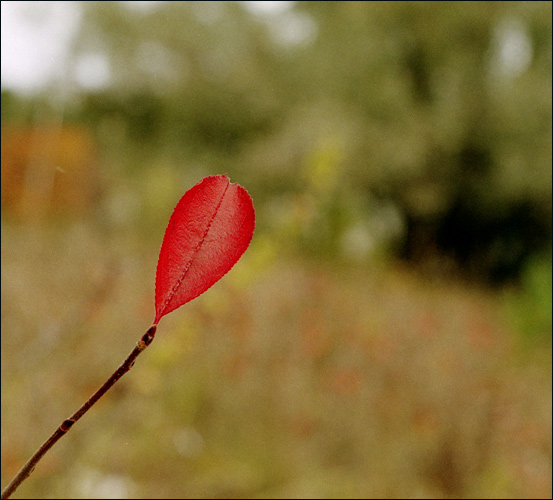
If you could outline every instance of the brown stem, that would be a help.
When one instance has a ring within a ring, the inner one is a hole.
[[[62,422],[56,430],[40,447],[19,471],[16,475],[3,491],[1,497],[3,499],[7,499],[30,474],[34,469],[36,465],[45,454],[73,425],[77,421],[133,366],[135,361],[138,356],[153,340],[158,326],[154,324],[143,336],[137,343],[135,347],[120,366],[94,394],[70,417]]]

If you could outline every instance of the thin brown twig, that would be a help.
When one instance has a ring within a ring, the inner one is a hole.
[[[158,326],[154,324],[142,337],[131,352],[120,366],[94,394],[70,417],[62,422],[53,434],[48,438],[25,464],[2,492],[1,499],[7,499],[32,472],[37,464],[46,453],[92,406],[133,366],[135,361],[138,356],[153,340]]]

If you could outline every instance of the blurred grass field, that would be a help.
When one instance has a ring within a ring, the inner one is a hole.
[[[269,246],[270,231],[259,229],[243,259],[218,285],[161,321],[155,341],[133,368],[46,456],[15,497],[58,498],[189,498],[490,497],[546,498],[551,496],[551,379],[550,332],[527,336],[512,326],[516,293],[483,290],[460,282],[428,280],[403,265],[385,260],[363,265],[339,260],[314,259]],[[124,358],[152,322],[155,267],[163,226],[148,234],[105,227],[82,219],[56,224],[22,225],[7,222],[2,225],[2,483],[6,483],[57,425],[80,406]]]

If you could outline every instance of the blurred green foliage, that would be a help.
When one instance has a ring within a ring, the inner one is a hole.
[[[381,247],[416,262],[452,262],[467,275],[498,284],[519,275],[528,257],[551,249],[551,2],[394,2],[297,2],[271,16],[253,13],[241,2],[161,2],[148,8],[131,7],[123,2],[82,2],[80,28],[73,43],[61,96],[50,90],[36,99],[44,106],[62,104],[64,117],[86,123],[94,130],[105,156],[106,182],[111,169],[121,168],[131,176],[157,161],[193,180],[207,173],[225,171],[249,186],[261,204],[294,205],[285,224],[302,226],[287,237],[301,250],[336,256],[358,235],[361,256]],[[27,100],[3,92],[2,122],[33,120]],[[96,89],[93,73],[80,80],[77,69],[100,59],[109,70],[108,84]]]
[[[522,289],[513,290],[508,288],[505,292],[505,310],[510,322],[527,341],[544,340],[551,344],[552,318],[552,275],[553,271],[550,256],[536,256],[525,266],[522,276]]]

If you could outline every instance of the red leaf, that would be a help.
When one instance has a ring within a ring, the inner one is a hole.
[[[205,178],[185,193],[178,203],[171,217],[163,239],[157,267],[155,299],[156,315],[153,325],[157,325],[161,317],[193,299],[205,291],[230,270],[247,248],[252,238],[255,224],[255,214],[252,201],[246,190],[238,184],[230,184],[227,175],[218,175]]]

